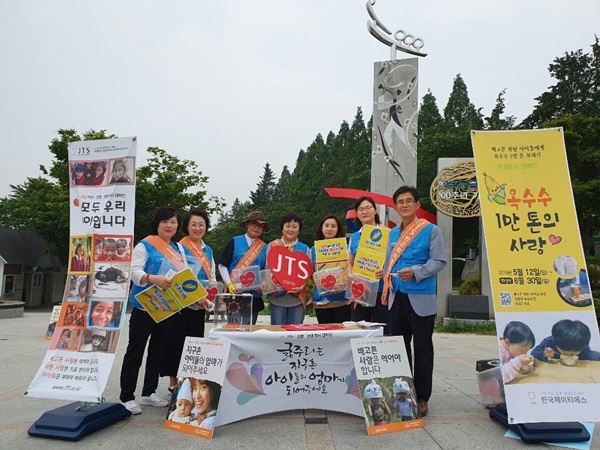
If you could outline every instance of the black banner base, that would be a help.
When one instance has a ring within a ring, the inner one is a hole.
[[[73,441],[78,441],[83,437],[105,427],[123,419],[131,416],[131,412],[119,403],[105,403],[91,404],[79,402],[75,402],[46,412],[29,428],[28,433],[30,436]]]
[[[546,442],[550,443],[567,442],[581,442],[588,441],[592,438],[586,428],[580,422],[547,422],[516,424],[510,424],[508,421],[507,409],[505,404],[499,404],[488,413],[490,417],[497,420],[517,434],[525,443],[533,443]]]

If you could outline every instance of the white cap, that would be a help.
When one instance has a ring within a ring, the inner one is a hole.
[[[180,389],[178,393],[177,400],[187,400],[191,403],[193,403],[192,396],[191,385],[189,379],[186,378],[182,383]]]

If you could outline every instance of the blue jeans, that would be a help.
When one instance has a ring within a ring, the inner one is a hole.
[[[304,308],[301,304],[296,306],[290,307],[286,307],[280,306],[270,303],[269,307],[270,309],[271,325],[299,324],[303,324],[305,312]]]

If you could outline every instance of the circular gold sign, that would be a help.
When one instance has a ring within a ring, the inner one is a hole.
[[[480,206],[477,181],[476,176],[475,165],[473,161],[469,161],[452,165],[441,170],[437,177],[433,180],[430,190],[430,198],[437,209],[447,215],[454,217],[476,217],[480,215]]]

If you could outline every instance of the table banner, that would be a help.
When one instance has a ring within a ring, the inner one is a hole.
[[[68,273],[59,317],[46,355],[26,394],[33,397],[52,398],[76,401],[100,402],[112,367],[125,316],[129,289],[135,203],[136,137],[76,142],[68,144],[70,201],[70,248]]]
[[[481,199],[481,209],[487,249],[492,291],[509,422],[600,421],[600,340],[573,197],[562,128],[540,130],[472,132],[472,140]]]
[[[382,328],[373,330],[351,329],[298,332],[282,330],[278,327],[273,327],[274,331],[264,329],[252,332],[211,330],[209,336],[230,342],[231,346],[219,409],[217,426],[272,412],[297,409],[318,409],[338,411],[363,417],[363,412],[353,360],[350,340],[354,338],[368,338],[382,335]]]

